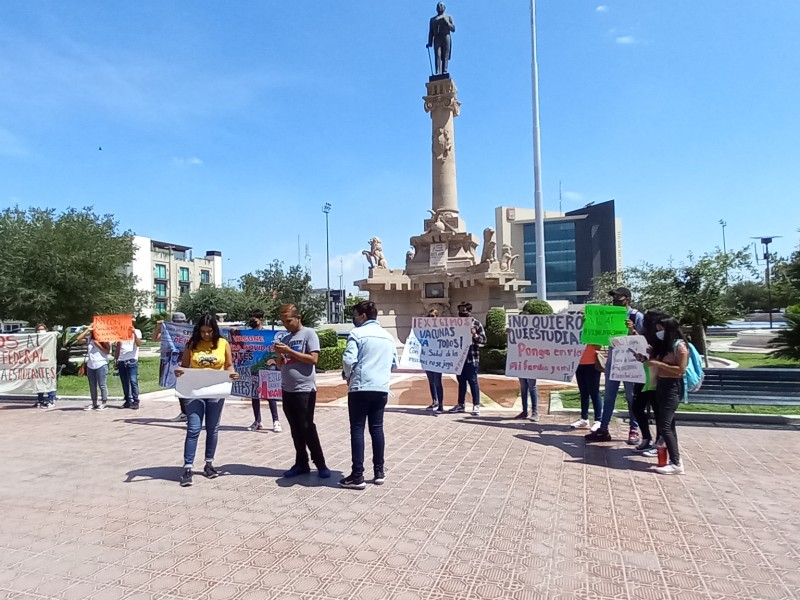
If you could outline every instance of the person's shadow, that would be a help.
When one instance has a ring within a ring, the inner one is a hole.
[[[226,464],[216,467],[220,477],[236,476],[262,477],[275,479],[278,487],[291,487],[295,485],[306,487],[338,487],[338,482],[343,476],[342,471],[332,471],[331,477],[326,479],[320,478],[314,469],[308,474],[287,478],[283,476],[284,470],[275,469],[267,467],[239,464]],[[184,469],[179,466],[157,466],[132,470],[127,473],[125,483],[133,483],[156,480],[175,482],[179,481]],[[202,477],[202,467],[195,467],[192,472]]]
[[[555,434],[543,430],[529,434],[514,434],[518,439],[546,446],[557,447],[571,458],[565,462],[576,463],[583,463],[589,465],[614,469],[638,471],[647,471],[655,464],[632,452],[630,447],[608,447],[600,444],[588,443],[584,440],[583,435]]]

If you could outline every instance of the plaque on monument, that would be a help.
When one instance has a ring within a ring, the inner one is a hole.
[[[446,243],[433,243],[430,247],[430,251],[429,266],[432,268],[438,267],[439,268],[447,268],[448,246]]]

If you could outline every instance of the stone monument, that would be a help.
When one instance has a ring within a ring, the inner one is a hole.
[[[369,239],[370,249],[362,251],[370,265],[368,278],[354,282],[361,291],[367,291],[379,309],[379,322],[401,340],[405,340],[410,330],[412,317],[425,315],[432,308],[438,308],[442,316],[455,315],[457,304],[465,300],[473,304],[473,315],[482,320],[489,308],[497,306],[517,309],[516,294],[531,282],[517,279],[512,264],[518,257],[510,246],[504,246],[498,261],[494,228],[486,228],[483,233],[483,246],[479,261],[476,254],[481,241],[469,232],[459,214],[457,183],[454,121],[461,111],[455,83],[447,71],[451,48],[449,34],[455,30],[452,18],[444,13],[444,4],[438,3],[437,16],[431,19],[428,45],[437,44],[437,69],[426,84],[427,93],[423,98],[425,111],[431,119],[432,192],[430,218],[423,220],[423,232],[410,238],[411,251],[406,252],[405,269],[390,269],[386,263],[380,239],[375,237]]]

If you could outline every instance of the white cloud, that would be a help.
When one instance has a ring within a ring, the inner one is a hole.
[[[598,12],[608,12],[609,8],[607,5],[598,5],[595,10]]]
[[[202,159],[195,157],[181,158],[183,157],[173,157],[173,163],[180,166],[199,166],[204,164]]]
[[[637,39],[630,35],[626,35],[624,36],[619,36],[615,38],[615,42],[619,45],[633,45],[639,42]]]

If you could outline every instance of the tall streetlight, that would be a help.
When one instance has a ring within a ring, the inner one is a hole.
[[[726,240],[725,231],[727,224],[725,220],[721,219],[718,221],[722,228],[723,252],[727,260]],[[725,268],[725,281],[726,287],[728,284],[728,268],[727,261],[726,259]]]
[[[547,300],[546,269],[544,229],[544,215],[542,195],[540,138],[539,123],[538,74],[536,31],[536,0],[531,0],[531,29],[532,51],[532,96],[533,130],[534,187],[535,219],[535,229],[536,241],[535,245],[536,261],[537,299]]]
[[[767,287],[768,297],[769,329],[773,329],[772,303],[770,279],[770,263],[769,246],[774,239],[781,237],[782,236],[764,236],[751,238],[760,240],[764,247],[764,252],[763,256],[766,262],[765,282]]]
[[[331,322],[330,297],[330,266],[329,243],[329,214],[331,210],[331,203],[326,202],[323,207],[323,213],[325,214],[326,234],[326,266],[327,276],[326,299],[326,319],[329,324]]]

